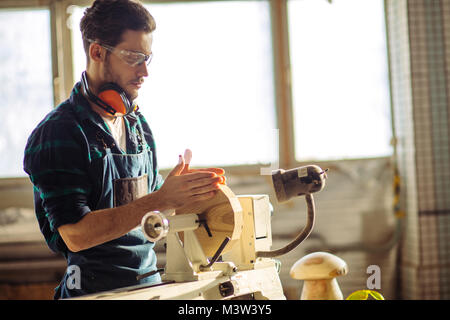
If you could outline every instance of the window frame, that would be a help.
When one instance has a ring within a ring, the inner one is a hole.
[[[270,6],[271,34],[273,65],[274,77],[273,77],[276,123],[279,131],[278,144],[278,157],[279,161],[276,165],[280,168],[290,168],[309,164],[295,159],[295,151],[292,92],[291,81],[291,68],[289,48],[288,11],[288,0],[267,0]],[[67,24],[70,14],[68,9],[71,5],[84,6],[89,6],[93,0],[2,0],[0,4],[0,9],[7,9],[48,8],[50,12],[50,17],[52,64],[52,74],[54,94],[54,107],[66,99],[70,94],[73,84],[73,68],[71,38],[71,32]],[[245,174],[260,174],[261,168],[267,168],[276,169],[275,164],[269,164],[224,166],[227,173],[240,175]],[[160,3],[227,1],[232,0],[142,0],[143,4]],[[313,161],[317,165],[330,168],[334,166],[336,162],[344,161],[363,160],[361,159],[349,159],[345,160],[323,160]],[[27,177],[10,178],[0,177],[0,181],[23,180],[28,180]],[[388,69],[390,78],[390,67],[388,58]],[[387,55],[389,51],[389,43],[387,42]],[[164,176],[166,170],[161,170]],[[390,157],[377,157],[379,158],[391,158]],[[362,159],[373,159],[366,157]]]

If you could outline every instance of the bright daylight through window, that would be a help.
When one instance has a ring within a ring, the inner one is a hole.
[[[157,27],[153,35],[153,59],[149,67],[149,75],[140,92],[138,99],[140,110],[147,118],[155,136],[159,161],[162,168],[171,168],[177,163],[178,157],[187,147],[193,151],[192,165],[196,166],[270,163],[278,160],[278,142],[276,138],[276,128],[272,60],[271,32],[269,3],[265,1],[221,1],[215,2],[150,4],[146,6],[155,18]],[[74,72],[76,82],[85,68],[85,57],[80,38],[79,23],[84,9],[77,7],[71,7],[72,17],[71,22],[73,37]]]
[[[154,33],[153,49],[154,57],[149,67],[149,76],[142,87],[138,101],[154,132],[161,168],[171,168],[176,164],[178,155],[188,148],[193,149],[193,166],[217,166],[277,163],[278,151],[270,13],[269,1],[245,1],[221,1],[158,3],[146,5],[156,19],[157,27]],[[386,156],[392,154],[387,56],[383,1],[333,0],[331,4],[325,0],[288,0],[288,19],[291,65],[296,159],[301,161]],[[4,113],[0,121],[0,177],[25,176],[22,167],[23,151],[27,138],[35,126],[53,106],[52,69],[50,34],[50,14],[48,9],[0,10],[0,77],[2,84],[0,91]],[[86,62],[78,24],[85,8],[70,6],[68,11],[72,13],[68,26],[72,29],[72,39],[74,82],[79,80]]]
[[[364,1],[356,0],[333,0],[331,4],[325,0],[289,0],[288,7],[290,52],[292,68],[296,159],[301,160],[325,160],[387,156],[393,152],[390,143],[392,132],[390,118],[389,84],[383,0]]]
[[[33,129],[53,107],[53,98],[50,37],[50,15],[48,10],[40,10],[0,10],[0,93],[2,116],[0,120],[0,177],[6,177],[25,176],[22,166],[25,146],[28,137]]]

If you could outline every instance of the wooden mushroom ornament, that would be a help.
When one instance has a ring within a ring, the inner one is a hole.
[[[325,252],[316,252],[307,255],[297,261],[292,267],[290,271],[290,276],[295,279],[300,280],[304,280],[304,283],[300,299],[303,300],[343,300],[343,295],[337,282],[336,277],[347,274],[348,270],[346,262],[340,258],[332,254]]]

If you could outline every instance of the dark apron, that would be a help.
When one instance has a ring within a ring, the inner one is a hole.
[[[153,249],[154,245],[145,238],[139,226],[125,235],[119,238],[89,249],[78,252],[67,251],[68,268],[55,294],[55,299],[72,297],[146,283],[157,283],[161,281],[160,275],[157,273],[152,276],[137,280],[136,276],[156,270],[156,255]],[[103,187],[101,196],[96,209],[112,208],[128,203],[147,194],[154,179],[153,175],[152,152],[149,148],[138,154],[115,154],[107,147],[103,162]]]

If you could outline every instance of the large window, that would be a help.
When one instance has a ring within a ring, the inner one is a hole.
[[[193,165],[229,165],[267,163],[277,161],[278,157],[273,134],[276,127],[272,62],[271,30],[269,5],[267,1],[218,2],[149,4],[147,7],[156,20],[157,28],[153,35],[153,47],[154,57],[149,68],[149,74],[138,98],[140,109],[149,121],[156,139],[159,159],[161,167],[171,167],[176,164],[178,156],[188,147],[193,151]],[[83,9],[71,8],[75,64],[75,75],[78,79],[85,66],[85,57],[82,49],[79,22]]]
[[[383,0],[362,1],[358,0],[333,0],[331,4],[325,0],[288,0],[290,50],[292,69],[292,87],[294,106],[295,152],[297,160],[327,160],[349,158],[364,158],[390,155],[392,151],[390,145],[391,131],[388,72]]]
[[[171,168],[176,164],[178,155],[188,148],[193,149],[193,166],[267,165],[278,161],[277,129],[283,138],[291,132],[290,120],[294,125],[292,145],[287,146],[299,161],[333,160],[391,155],[391,128],[386,39],[383,0],[332,0],[287,0],[288,24],[284,27],[283,10],[272,10],[269,0],[177,2],[144,2],[156,21],[153,45],[154,57],[149,69],[150,74],[141,90],[138,102],[154,133],[161,168]],[[52,6],[52,20],[49,9],[4,9],[5,3],[0,11],[0,94],[2,113],[0,120],[0,177],[24,176],[22,165],[25,142],[31,131],[60,97],[60,87],[57,97],[53,96],[52,64],[56,66],[60,83],[68,96],[72,82],[78,81],[86,63],[79,26],[85,8],[79,6],[77,1]],[[286,46],[272,47],[272,31],[288,29],[291,72],[286,73],[279,57],[284,57]],[[288,88],[277,87],[281,92],[275,93],[274,72],[292,79],[292,113],[277,119],[276,110],[291,110],[290,99],[274,99],[288,92]],[[67,26],[71,29],[72,40],[67,39]],[[282,157],[290,158],[289,152],[283,152]],[[281,3],[272,1],[274,9]],[[51,43],[51,27],[55,42]]]
[[[23,167],[23,158],[26,141],[32,130],[38,123],[53,107],[53,99],[49,12],[48,10],[1,10],[0,15],[0,108],[2,116],[0,118],[0,177],[24,176]]]

